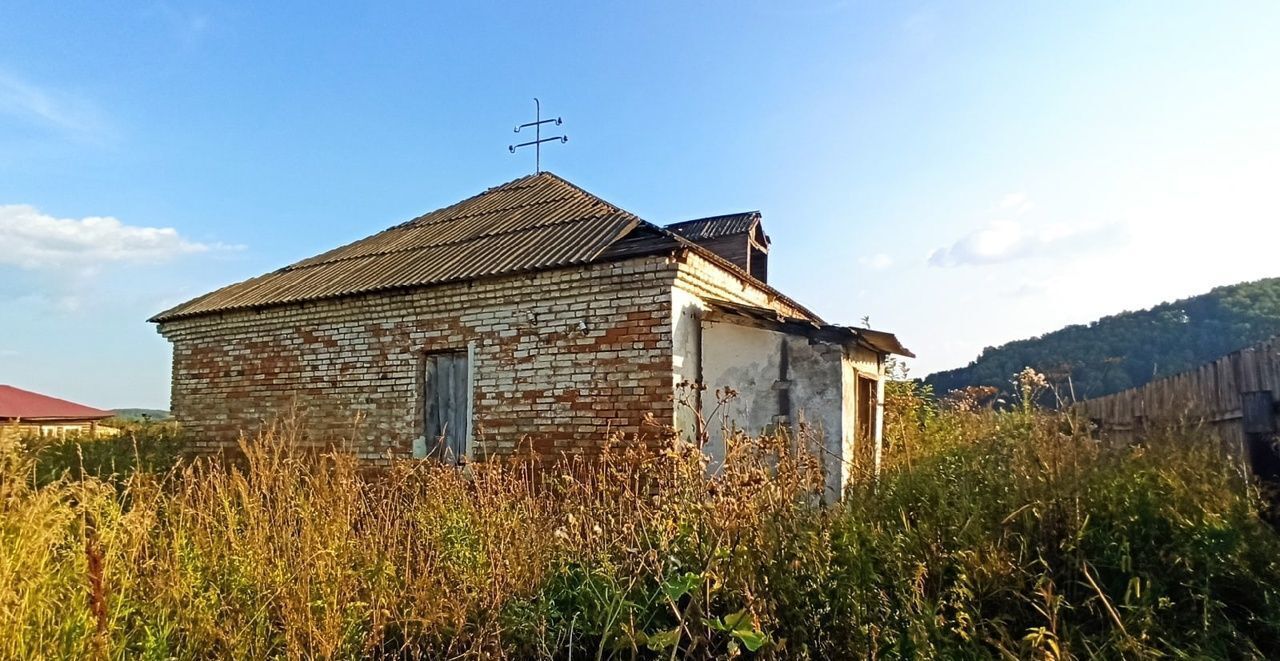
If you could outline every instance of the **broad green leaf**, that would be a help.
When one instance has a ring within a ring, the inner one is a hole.
[[[649,649],[655,651],[660,651],[671,647],[675,645],[679,642],[681,636],[679,627],[668,630],[646,635],[646,644]]]
[[[754,628],[754,623],[750,614],[745,610],[741,610],[724,617],[723,622],[726,627],[725,631],[752,631]]]
[[[763,632],[756,630],[736,630],[731,634],[740,641],[750,651],[754,652],[759,650],[768,640],[768,636]]]
[[[700,575],[690,572],[684,574],[672,577],[663,583],[662,590],[667,597],[673,601],[677,601],[695,589],[700,584]]]

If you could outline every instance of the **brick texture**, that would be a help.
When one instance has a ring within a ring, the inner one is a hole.
[[[281,419],[296,422],[303,443],[323,448],[340,442],[366,460],[377,461],[412,455],[413,440],[423,434],[423,373],[426,352],[473,349],[473,458],[512,453],[525,447],[546,458],[598,450],[611,432],[655,438],[676,421],[672,395],[681,370],[673,368],[672,288],[707,297],[770,307],[795,317],[804,315],[768,291],[694,253],[682,252],[675,258],[663,255],[417,289],[208,315],[160,323],[159,332],[173,343],[172,408],[200,452],[234,449],[239,439]]]
[[[802,318],[808,317],[809,313],[793,306],[769,290],[761,287],[741,275],[722,268],[693,252],[683,252],[678,261],[675,285],[701,299],[715,299],[773,309],[787,316]]]
[[[644,424],[646,413],[665,423],[673,418],[671,396],[671,289],[678,267],[666,255],[410,290],[182,319],[161,323],[158,331],[173,343],[172,408],[201,452],[234,447],[238,438],[287,415],[299,420],[304,443],[326,445],[343,440],[365,460],[411,455],[413,439],[423,433],[421,382],[425,351],[474,348],[474,457],[514,452],[523,442],[543,456],[597,449],[609,432],[652,435],[660,431]]]

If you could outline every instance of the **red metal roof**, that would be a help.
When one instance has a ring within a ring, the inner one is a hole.
[[[0,384],[0,419],[18,419],[34,421],[94,420],[112,417],[111,412],[32,392],[6,385]]]

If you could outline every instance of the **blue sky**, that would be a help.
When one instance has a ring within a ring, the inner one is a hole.
[[[836,323],[870,322],[898,334],[917,354],[915,374],[961,365],[988,346],[1246,279],[1280,275],[1280,25],[1280,2],[888,3],[738,3],[384,3],[323,9],[311,3],[6,3],[0,7],[0,381],[105,407],[168,405],[169,347],[144,319],[177,302],[361,237],[530,171],[531,155],[510,156],[511,126],[528,119],[537,95],[548,114],[563,116],[570,142],[544,151],[544,166],[651,221],[662,223],[717,213],[759,208],[773,241],[770,281]]]

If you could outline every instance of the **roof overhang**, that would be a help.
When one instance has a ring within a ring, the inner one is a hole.
[[[0,421],[12,421],[17,420],[33,422],[87,421],[104,419],[114,416],[112,412],[25,390],[0,383]]]
[[[653,254],[669,254],[683,260],[683,254],[692,253],[721,268],[744,283],[760,290],[791,308],[808,315],[814,322],[821,322],[820,317],[801,304],[770,285],[753,277],[736,264],[711,250],[668,229],[642,220],[633,234],[620,240],[601,255],[601,260],[611,260]]]
[[[715,321],[720,320],[749,325],[787,333],[804,335],[816,339],[835,343],[859,345],[881,354],[891,354],[914,358],[915,354],[904,347],[894,334],[876,330],[815,322],[811,320],[784,315],[772,309],[718,300],[707,300],[707,310],[703,316],[704,321]]]
[[[98,422],[115,416],[112,412],[99,415],[89,416],[59,417],[0,417],[0,425],[9,424],[61,424]]]

